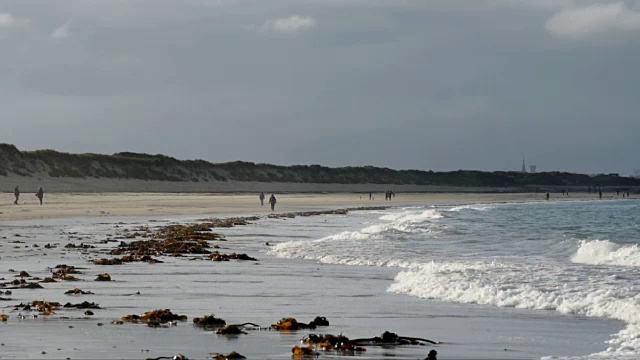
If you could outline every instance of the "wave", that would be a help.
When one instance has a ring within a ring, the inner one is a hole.
[[[471,205],[466,205],[456,206],[451,208],[445,211],[454,212],[458,212],[463,210],[467,210],[484,211],[491,210],[495,208],[496,207],[492,205],[482,204],[469,204]]]
[[[606,352],[624,355],[630,353],[637,354],[640,349],[640,296],[637,286],[626,286],[611,280],[607,274],[592,274],[587,277],[577,276],[571,268],[560,264],[542,263],[516,264],[491,262],[463,263],[430,263],[421,267],[400,272],[388,290],[394,292],[423,298],[462,303],[472,303],[504,307],[540,310],[553,310],[561,313],[623,320],[628,326],[610,340],[610,347]]]
[[[432,228],[433,222],[443,216],[435,209],[422,209],[418,211],[412,210],[382,215],[379,219],[385,222],[368,226],[360,230],[343,232],[312,241],[290,241],[277,244],[268,253],[283,258],[297,258],[318,261],[324,263],[363,266],[398,267],[409,268],[415,267],[412,260],[401,260],[393,258],[389,250],[390,244],[388,234],[393,233],[437,233],[438,230]]]
[[[605,240],[582,240],[579,244],[579,248],[575,254],[570,260],[575,263],[597,265],[637,266],[640,266],[640,247],[636,244],[620,244]]]
[[[389,221],[393,223],[390,225],[397,225],[409,223],[420,223],[429,220],[438,219],[443,217],[437,210],[433,209],[427,209],[418,211],[412,210],[383,215],[378,220]]]
[[[294,258],[312,260],[328,264],[338,264],[356,266],[367,266],[390,267],[413,268],[417,266],[412,260],[405,260],[397,259],[384,255],[389,253],[389,242],[385,241],[376,231],[371,231],[377,226],[373,226],[359,231],[341,233],[317,240],[309,241],[290,241],[277,244],[267,253],[282,258]]]

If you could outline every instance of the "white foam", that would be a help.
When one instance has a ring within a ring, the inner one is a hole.
[[[443,216],[437,210],[433,209],[415,211],[417,210],[411,210],[395,213],[384,215],[379,218],[379,220],[388,221],[392,221],[394,225],[408,223],[419,223],[430,220],[438,219]]]
[[[368,266],[397,267],[412,268],[416,264],[410,259],[399,260],[388,256],[391,244],[385,234],[392,231],[428,233],[432,231],[429,226],[434,221],[443,216],[435,209],[421,209],[419,210],[409,210],[383,215],[378,219],[385,222],[368,226],[360,230],[343,232],[317,240],[293,241],[285,242],[275,245],[268,253],[283,258],[298,258],[318,261],[323,263]]]
[[[357,232],[345,232],[314,241],[293,241],[285,242],[275,245],[268,253],[281,258],[296,258],[316,261],[328,264],[338,264],[356,266],[368,266],[414,268],[416,265],[410,260],[402,260],[390,258],[385,256],[388,251],[389,244],[381,238],[365,232],[355,231]]]
[[[573,268],[557,263],[489,263],[479,262],[477,263],[436,263],[426,264],[418,269],[406,270],[399,273],[390,287],[389,291],[425,298],[464,303],[473,303],[505,307],[542,310],[554,310],[564,314],[573,314],[622,320],[628,323],[627,327],[612,339],[607,353],[623,354],[640,352],[640,295],[637,287],[624,286],[620,283],[612,282],[606,273],[593,273],[589,278],[577,277]]]
[[[640,266],[640,248],[635,244],[620,244],[605,240],[593,240],[589,241],[580,241],[578,250],[571,260],[575,263],[598,265],[636,266]]]
[[[458,212],[463,210],[467,210],[484,211],[490,210],[495,208],[495,206],[484,204],[472,204],[468,205],[456,206],[445,211],[454,212]]]

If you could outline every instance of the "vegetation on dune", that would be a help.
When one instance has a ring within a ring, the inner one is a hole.
[[[111,155],[95,154],[70,154],[52,150],[20,151],[13,145],[0,143],[0,176],[7,176],[11,174],[22,176],[41,176],[81,178],[112,178],[187,182],[214,181],[245,181],[268,182],[359,184],[431,185],[473,187],[573,186],[601,185],[606,186],[640,186],[640,179],[610,175],[601,175],[593,176],[562,172],[550,172],[530,173],[497,171],[493,172],[466,170],[439,172],[416,170],[397,170],[369,166],[332,168],[316,165],[304,165],[282,166],[239,161],[215,164],[200,160],[180,160],[162,155],[153,155],[128,152],[122,152]]]

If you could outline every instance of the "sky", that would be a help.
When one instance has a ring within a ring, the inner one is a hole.
[[[68,152],[110,153],[131,151],[218,162],[239,160],[280,164],[319,164],[329,166],[379,166],[397,169],[450,170],[520,170],[523,156],[540,171],[609,172],[629,174],[640,167],[640,0],[55,0],[0,0],[0,142],[15,144],[21,150],[52,149]]]

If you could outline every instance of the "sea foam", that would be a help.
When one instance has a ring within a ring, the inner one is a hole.
[[[391,232],[413,232],[426,233],[431,232],[431,222],[441,218],[441,213],[434,209],[422,209],[420,210],[407,210],[396,213],[387,214],[378,218],[385,222],[368,226],[360,230],[343,232],[325,237],[317,240],[290,241],[281,243],[274,246],[268,253],[283,258],[298,258],[318,261],[322,263],[364,266],[396,267],[411,268],[415,266],[413,261],[409,259],[395,259],[388,256],[390,243],[385,235]]]
[[[468,205],[455,206],[445,211],[454,212],[458,212],[463,210],[467,210],[484,211],[491,210],[495,208],[495,206],[486,204],[470,204]]]
[[[576,253],[571,259],[574,263],[597,265],[639,266],[640,266],[640,249],[637,244],[620,244],[606,240],[584,240],[579,242],[579,247]]]
[[[430,299],[463,303],[473,303],[504,307],[539,310],[552,310],[562,313],[622,320],[627,323],[627,327],[613,338],[608,353],[626,354],[640,350],[640,295],[636,287],[621,286],[609,280],[608,275],[595,273],[588,277],[577,275],[569,266],[547,263],[531,263],[481,262],[469,263],[433,262],[420,267],[400,272],[388,291]]]

